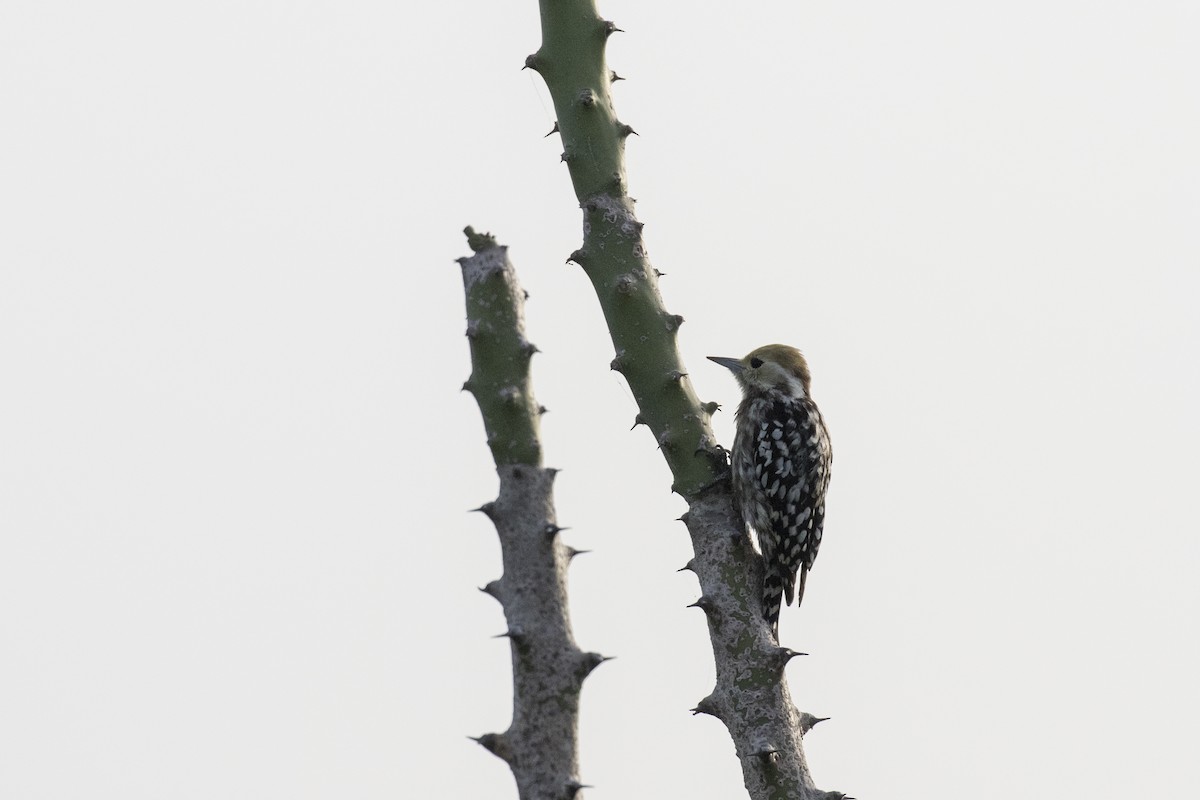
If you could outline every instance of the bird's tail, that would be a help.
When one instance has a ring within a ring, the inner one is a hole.
[[[785,600],[787,605],[791,605],[794,598],[798,607],[803,599],[808,569],[802,564],[798,571],[794,572],[786,568],[780,571],[770,569],[764,579],[762,601],[765,618],[771,626],[778,642],[778,622],[782,606]]]
[[[785,587],[784,579],[773,570],[769,570],[764,579],[762,594],[762,602],[764,617],[771,627],[777,642],[778,640],[778,624]]]

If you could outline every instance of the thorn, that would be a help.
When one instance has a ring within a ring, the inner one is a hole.
[[[497,600],[500,600],[500,580],[498,579],[490,582],[484,586],[479,588],[480,592],[487,594]]]
[[[530,357],[536,353],[541,352],[537,346],[527,340],[523,340],[519,347],[523,355]]]
[[[543,415],[548,412],[548,410],[545,406],[539,405],[537,411],[538,415]]]
[[[572,157],[568,152],[564,151],[560,157],[560,162],[568,162]]]
[[[625,350],[620,350],[610,363],[610,369],[615,371],[622,372],[624,365]]]
[[[707,614],[711,614],[714,609],[714,605],[710,598],[703,594],[698,600],[684,607],[690,608],[694,607],[699,608]]]
[[[556,477],[561,470],[562,469],[549,467],[544,469],[544,471],[552,482]]]
[[[594,551],[588,550],[584,550],[578,549],[571,547],[567,548],[568,559],[571,560],[578,556],[590,553]]]
[[[522,290],[523,298],[523,299],[527,301],[530,297],[530,293],[526,290]]]
[[[639,221],[634,221],[633,224],[634,229],[639,233],[643,232],[646,223]]]
[[[666,317],[666,327],[669,332],[673,332],[679,329],[685,320],[681,315],[676,314]]]
[[[616,83],[614,82],[625,80],[624,78],[620,76],[614,71],[610,71],[610,83]]]
[[[631,135],[638,135],[636,131],[629,125],[619,122],[617,128],[619,136],[626,138]]]
[[[690,510],[682,514],[677,520],[686,524],[687,524],[690,517]]]
[[[461,391],[464,391],[474,393],[474,387],[470,379],[469,379],[462,384]]]
[[[800,717],[800,726],[801,734],[804,735],[821,722],[829,720],[831,718],[820,718],[806,712],[801,712]]]
[[[673,370],[667,373],[668,379],[673,382],[678,382],[682,380],[682,378],[687,377],[687,373],[677,370]]]
[[[712,415],[721,409],[721,404],[712,401],[702,403],[701,407],[704,412],[710,416]]]
[[[637,413],[632,427],[630,429],[631,431],[640,425],[645,425],[647,424],[642,414],[641,413]]]
[[[525,638],[525,634],[520,630],[514,630],[510,629],[500,634],[496,635],[490,638],[508,638],[513,641],[519,643]]]
[[[659,269],[654,269],[654,274],[655,272],[656,277],[665,277],[667,273],[664,273],[658,270]]]
[[[581,266],[585,264],[587,257],[586,253],[581,249],[577,249],[569,255],[565,263],[571,263],[573,262]]]
[[[569,528],[559,526],[553,523],[547,523],[543,529],[543,533],[547,536],[551,538],[555,537],[561,532],[565,530],[569,530]]]
[[[786,647],[779,647],[775,652],[775,656],[779,670],[782,672],[788,663],[794,658],[809,655],[806,653],[802,653]]]
[[[490,733],[484,734],[479,737],[467,737],[476,742],[495,755],[506,761],[511,761],[512,754],[506,738],[502,734]]]
[[[542,61],[536,52],[528,56],[525,60],[522,70],[527,69],[531,69],[539,72],[542,65]]]
[[[468,324],[465,335],[469,339],[473,340],[478,337],[480,330],[480,324],[478,321],[474,321]]]
[[[583,653],[580,668],[580,677],[585,678],[601,664],[607,661],[613,660],[616,657],[606,657],[594,652]]]
[[[577,99],[580,104],[581,105],[586,108],[592,108],[596,103],[595,93],[590,88],[586,88],[580,92]]]
[[[657,440],[657,448],[663,451],[674,446],[670,440],[670,436],[668,431],[664,431],[664,433],[659,436]]]
[[[690,571],[695,573],[694,559],[690,559],[684,566],[675,571],[678,572]]]
[[[697,703],[697,704],[691,711],[693,715],[704,714],[712,716],[721,720],[721,716],[718,712],[717,705],[711,694]]]
[[[583,784],[576,781],[569,781],[565,786],[568,798],[572,798],[582,789],[589,788],[595,788],[591,785]]]
[[[616,32],[625,32],[616,26],[613,22],[605,20],[604,23],[604,32],[606,37],[611,35]]]
[[[555,121],[551,130],[551,131],[545,134],[543,138],[547,138],[555,133],[559,132],[560,130],[559,126],[557,121]]]
[[[478,507],[470,510],[471,513],[478,512],[482,513],[490,519],[495,519],[495,506],[494,502],[488,502]]]

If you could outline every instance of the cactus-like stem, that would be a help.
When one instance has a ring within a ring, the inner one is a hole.
[[[511,766],[521,800],[581,796],[578,769],[578,714],[582,682],[604,657],[581,651],[574,641],[568,612],[566,578],[569,561],[580,552],[563,543],[551,494],[556,470],[542,468],[538,424],[541,409],[533,399],[529,375],[529,358],[534,349],[525,339],[523,328],[524,296],[505,248],[467,228],[467,237],[475,255],[459,260],[463,270],[473,371],[468,383],[480,406],[500,481],[499,497],[479,508],[495,525],[501,543],[504,575],[481,589],[501,603],[508,626],[503,634],[511,648],[514,688],[512,721],[507,731],[472,738]]]
[[[541,465],[542,457],[539,433],[539,407],[534,397],[529,376],[530,361],[537,348],[525,339],[523,315],[524,295],[505,247],[499,246],[489,234],[479,234],[469,227],[464,232],[475,255],[458,259],[463,277],[468,319],[467,332],[473,370],[463,388],[474,395],[483,417],[488,442],[497,466],[511,464]]]
[[[726,470],[724,451],[712,444],[697,448],[696,444],[716,442],[711,427],[685,371],[674,340],[684,318],[666,311],[658,287],[658,275],[650,263],[642,234],[642,225],[635,217],[632,198],[627,195],[624,168],[624,146],[632,129],[618,120],[613,109],[610,72],[605,63],[605,41],[616,28],[598,16],[593,0],[541,0],[543,44],[527,61],[544,77],[554,103],[566,161],[583,214],[583,246],[569,258],[583,267],[597,293],[617,354],[612,366],[626,378],[638,404],[641,417],[660,446],[674,477],[674,490],[689,498],[721,479]]]
[[[667,312],[658,289],[658,272],[651,266],[625,178],[624,146],[633,129],[616,118],[611,93],[612,74],[605,63],[605,42],[617,27],[599,17],[594,0],[540,0],[543,42],[526,63],[543,76],[554,103],[566,163],[583,213],[583,245],[568,259],[580,265],[592,281],[617,351],[610,367],[625,376],[638,405],[638,421],[648,426],[672,472],[675,490],[690,502],[686,519],[696,556],[689,565],[701,582],[702,600],[695,604],[704,610],[714,654],[717,682],[703,709],[725,722],[741,762],[746,789],[754,800],[784,797],[805,800],[818,796],[804,757],[802,716],[791,701],[779,649],[761,612],[762,566],[743,524],[733,511],[725,451],[718,446],[708,421],[716,406],[701,403],[693,390],[675,341],[684,318]]]

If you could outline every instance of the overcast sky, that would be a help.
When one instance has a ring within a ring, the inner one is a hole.
[[[475,589],[499,575],[498,543],[488,521],[465,511],[493,497],[497,485],[476,407],[459,389],[469,370],[459,267],[468,223],[507,242],[526,288],[547,462],[559,468],[558,511],[568,544],[594,551],[571,567],[572,613],[580,646],[619,657],[596,671],[583,690],[581,776],[590,797],[742,797],[741,773],[721,724],[686,712],[712,687],[711,655],[693,576],[674,572],[691,554],[669,477],[619,375],[590,284],[565,257],[580,244],[580,221],[543,84],[520,65],[540,40],[535,2],[70,2],[5,0],[0,18],[0,796],[15,800],[516,797],[507,767],[465,737],[505,728],[512,712],[509,655],[499,606]],[[737,390],[727,371],[703,359],[780,341],[805,350],[836,450],[826,536],[802,610],[784,609],[782,642],[812,654],[787,670],[799,707],[831,719],[805,740],[817,783],[864,798],[1154,797],[1193,794],[1200,693],[1198,542],[1200,278],[1200,11],[1194,2],[805,2],[760,4],[604,0],[601,11],[624,29],[609,46],[618,114],[641,134],[629,140],[629,181],[669,311],[686,317],[680,343],[700,398],[724,403],[717,430],[728,445]]]

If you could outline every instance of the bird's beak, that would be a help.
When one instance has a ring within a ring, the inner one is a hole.
[[[746,368],[740,359],[725,357],[719,357],[709,356],[708,359],[718,364],[727,368],[736,374],[741,372]]]

